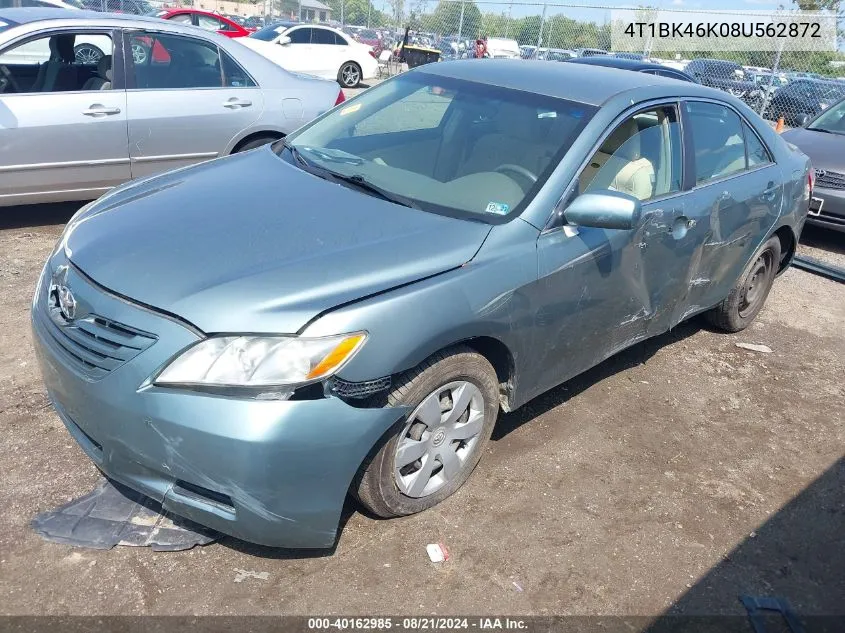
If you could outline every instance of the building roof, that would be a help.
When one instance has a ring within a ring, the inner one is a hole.
[[[301,6],[304,8],[319,10],[324,11],[332,11],[331,7],[328,6],[322,3],[317,0],[301,0]]]

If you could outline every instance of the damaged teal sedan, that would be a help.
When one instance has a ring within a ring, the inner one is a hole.
[[[273,546],[316,548],[333,546],[344,501],[350,494],[377,516],[391,517],[424,511],[458,491],[482,456],[499,412],[514,409],[620,351],[702,312],[719,328],[733,333],[746,327],[762,308],[775,277],[789,265],[807,214],[813,181],[809,161],[739,100],[699,85],[626,71],[571,64],[488,60],[434,64],[400,75],[351,99],[274,145],[122,186],[74,215],[42,272],[31,307],[35,346],[50,399],[74,439],[107,476],[159,501],[167,511],[241,539]]]

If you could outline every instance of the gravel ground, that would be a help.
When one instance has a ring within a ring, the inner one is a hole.
[[[695,320],[660,338],[640,344],[511,414],[502,416],[483,460],[465,488],[437,508],[419,515],[388,521],[363,516],[352,506],[335,551],[303,552],[261,548],[231,539],[183,553],[157,553],[141,547],[94,551],[43,542],[27,525],[34,515],[89,491],[99,474],[68,435],[46,400],[32,353],[27,311],[37,274],[75,205],[8,209],[0,215],[0,459],[0,614],[400,614],[404,613],[653,614],[667,612],[743,613],[737,594],[785,596],[800,613],[845,613],[845,404],[845,336],[845,286],[793,269],[778,279],[766,307],[749,330],[734,336],[714,333]],[[842,236],[808,229],[806,252],[845,265]],[[426,543],[447,543],[453,558],[438,566],[427,561]],[[763,343],[774,351],[767,355],[736,348],[738,342]]]

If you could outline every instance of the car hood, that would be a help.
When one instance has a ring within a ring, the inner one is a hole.
[[[787,141],[795,145],[810,158],[812,164],[815,169],[822,169],[845,173],[845,136],[809,130],[802,128],[795,128],[783,132],[782,137]]]
[[[284,161],[268,147],[173,172],[116,190],[99,200],[72,220],[63,238],[65,255],[90,278],[117,294],[183,318],[205,332],[297,332],[319,314],[334,307],[458,267],[473,258],[489,232],[490,225],[477,221],[452,218],[400,206],[316,177]]]

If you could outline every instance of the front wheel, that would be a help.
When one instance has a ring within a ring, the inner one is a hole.
[[[388,398],[388,406],[408,406],[412,412],[397,423],[362,466],[352,488],[362,505],[378,516],[389,517],[413,514],[430,508],[451,495],[467,480],[480,459],[498,415],[498,384],[495,370],[485,358],[467,347],[456,347],[449,351],[436,354],[417,368],[400,377]]]
[[[780,240],[776,237],[772,237],[759,249],[725,299],[718,305],[706,313],[706,317],[712,325],[726,332],[737,332],[747,328],[762,308],[771,288],[780,264],[781,252]]]
[[[354,62],[346,62],[341,67],[338,74],[338,81],[343,88],[354,88],[358,86],[362,77],[362,72],[360,66]]]

